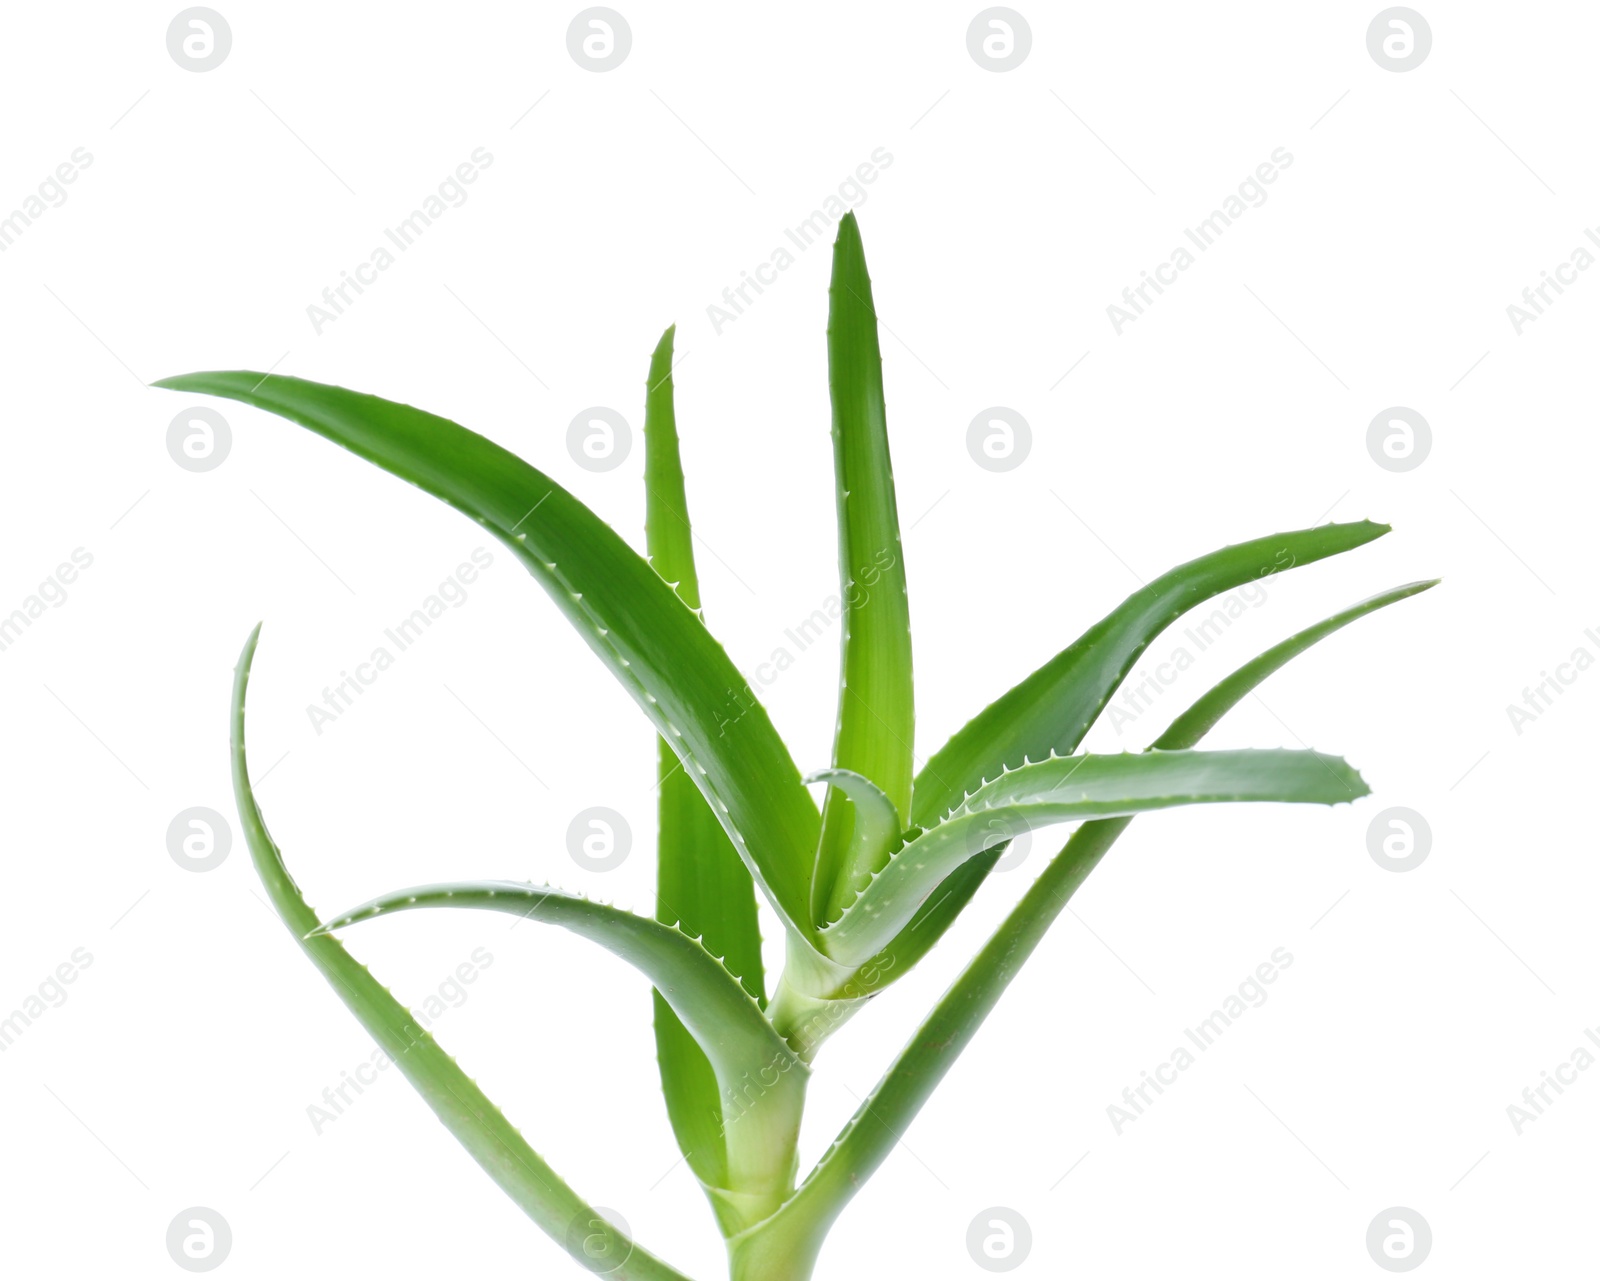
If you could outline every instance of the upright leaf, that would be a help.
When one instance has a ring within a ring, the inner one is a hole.
[[[810,873],[820,823],[816,808],[770,719],[719,644],[655,571],[586,506],[547,476],[509,451],[447,419],[376,397],[289,377],[247,372],[212,372],[168,378],[156,386],[232,398],[286,417],[395,474],[470,516],[508,545],[655,725],[713,807],[724,830],[783,919],[800,939],[812,938],[809,907]]]
[[[852,212],[841,220],[834,248],[827,337],[835,467],[841,607],[841,674],[832,765],[866,776],[892,801],[904,826],[911,810],[914,716],[911,645],[905,575],[887,430],[877,321],[859,228]],[[812,913],[819,924],[837,913],[875,866],[855,866],[851,857],[855,802],[840,788],[827,792],[812,891]]]
[[[706,800],[665,739],[658,739],[657,920],[676,924],[720,958],[758,1002],[765,999],[759,928],[752,879]],[[676,427],[672,371],[674,328],[667,329],[652,356],[646,389],[645,436],[646,535],[650,563],[690,610],[703,617]],[[668,1113],[679,1145],[696,1177],[709,1189],[726,1189],[730,1181],[725,1149],[723,1108],[716,1073],[700,1046],[659,991],[653,994],[658,1064]],[[721,1212],[723,1202],[713,1193],[713,1205]]]

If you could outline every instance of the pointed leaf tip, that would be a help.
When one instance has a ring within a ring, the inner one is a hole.
[[[865,272],[864,247],[860,229],[852,211],[847,213],[838,223],[833,248],[835,274],[839,271],[842,260],[846,260],[853,266]]]
[[[497,444],[437,415],[361,393],[287,376],[235,371],[190,374],[166,381],[170,387],[230,398],[286,417],[447,503],[494,534],[524,563],[561,612],[670,742],[700,792],[717,801],[719,818],[788,926],[803,938],[810,934],[809,869],[820,818],[789,753],[757,699],[741,700],[741,714],[731,720],[714,718],[729,691],[746,683],[688,603],[595,513],[550,477]]]

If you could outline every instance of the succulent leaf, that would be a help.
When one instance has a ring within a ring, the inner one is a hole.
[[[720,956],[758,1002],[765,1002],[760,933],[752,879],[708,802],[665,739],[657,739],[657,920],[678,924]],[[651,566],[689,608],[704,619],[677,434],[672,367],[675,329],[667,329],[654,351],[648,372],[644,423],[647,550]],[[681,1152],[704,1186],[719,1190],[729,1183],[721,1090],[711,1062],[660,992],[653,993],[658,1067],[669,1118]],[[721,1217],[725,1204],[713,1192],[713,1206]]]
[[[803,1250],[819,1240],[854,1194],[893,1149],[1075,892],[1133,819],[1125,816],[1082,823],[930,1014],[782,1210],[764,1226],[765,1241],[753,1248]],[[1287,638],[1223,679],[1173,722],[1151,750],[1191,750],[1222,716],[1292,658],[1356,619],[1433,587],[1438,579],[1409,584],[1377,594]]]
[[[1038,827],[1062,821],[1106,818],[1186,805],[1238,801],[1267,801],[1333,804],[1356,799],[1369,791],[1359,774],[1340,758],[1309,751],[1247,750],[1217,752],[1158,752],[1058,757],[1008,770],[968,795],[938,823],[903,845],[822,937],[828,956],[844,964],[862,964],[887,947],[950,873],[973,856]]]
[[[698,939],[670,925],[561,890],[508,881],[473,881],[417,886],[384,894],[316,926],[306,937],[314,939],[359,923],[418,909],[451,908],[499,911],[524,919],[557,925],[604,947],[648,977],[710,1061],[724,1090],[735,1091],[774,1061],[783,1064],[782,1087],[796,1098],[803,1094],[806,1072],[736,977]]]
[[[759,701],[704,624],[677,435],[669,328],[653,353],[645,399],[647,561],[550,477],[482,436],[410,406],[295,378],[235,371],[181,375],[156,386],[231,398],[292,420],[457,508],[508,545],[656,727],[659,838],[656,919],[518,881],[463,882],[399,890],[321,925],[287,871],[251,789],[244,739],[245,698],[260,628],[248,640],[236,670],[230,721],[233,782],[245,839],[271,904],[305,953],[456,1139],[527,1215],[592,1271],[585,1244],[602,1218],[550,1168],[413,1017],[332,935],[346,925],[416,908],[451,906],[501,911],[560,926],[611,950],[651,980],[661,1078],[675,1138],[714,1206],[735,1281],[808,1281],[830,1225],[897,1143],[1070,898],[1138,812],[1230,800],[1334,804],[1366,794],[1366,783],[1340,758],[1311,751],[1195,751],[1221,716],[1296,655],[1360,617],[1431,588],[1433,581],[1410,583],[1364,600],[1270,648],[1203,694],[1143,754],[1072,755],[1151,641],[1184,612],[1235,587],[1357,547],[1389,531],[1367,520],[1291,532],[1225,548],[1180,566],[1147,585],[965,725],[913,776],[914,705],[906,582],[888,441],[876,311],[855,215],[843,216],[834,248],[828,332],[842,610],[841,669],[832,766],[803,780]],[[832,1031],[934,946],[1014,839],[1046,824],[1080,825],[932,1012],[804,1181],[796,1185],[799,1130],[811,1059]],[[688,1281],[612,1227],[606,1265],[617,1281]],[[786,964],[767,1001],[755,887],[774,907],[785,930]],[[805,786],[828,783],[821,813]]]
[[[849,798],[853,812],[849,817],[849,825],[842,828],[849,842],[835,878],[828,903],[826,920],[836,919],[845,906],[854,899],[870,877],[887,862],[901,835],[900,815],[893,802],[872,780],[852,770],[835,768],[817,772],[804,778],[806,783],[826,782]]]
[[[259,625],[248,639],[236,666],[230,722],[230,750],[234,791],[245,840],[272,907],[333,990],[467,1152],[538,1226],[567,1249],[580,1264],[589,1264],[570,1226],[600,1217],[529,1145],[520,1133],[402,1004],[333,937],[313,934],[318,920],[294,881],[268,831],[250,783],[244,731],[248,683],[260,632]],[[647,1281],[689,1281],[685,1276],[612,1229],[624,1263],[613,1275]]]
[[[836,484],[841,618],[841,666],[833,759],[834,768],[853,771],[872,781],[897,811],[896,830],[906,825],[912,798],[914,699],[908,599],[887,430],[877,318],[859,229],[853,213],[844,215],[834,244],[827,339]],[[850,831],[861,824],[855,793],[841,788],[827,793],[812,885],[812,918],[820,923],[859,870],[852,861],[859,848]]]
[[[802,938],[811,938],[808,887],[821,820],[786,748],[746,682],[701,622],[654,570],[584,504],[538,469],[484,437],[442,417],[370,395],[285,376],[234,371],[187,374],[158,382],[159,387],[231,398],[280,415],[325,437],[446,502],[485,526],[515,553],[667,740],[782,919]]]
[[[1219,594],[1360,546],[1389,532],[1389,526],[1362,520],[1289,532],[1226,547],[1174,568],[1131,596],[1056,656],[974,718],[925,763],[914,783],[912,822],[924,827],[981,781],[1027,760],[1072,753],[1150,643],[1180,615]],[[893,949],[901,964],[882,981],[900,976],[937,943],[989,873],[985,861],[963,863],[894,942]],[[999,854],[985,860],[990,867]]]

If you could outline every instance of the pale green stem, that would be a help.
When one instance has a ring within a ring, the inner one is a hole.
[[[882,973],[893,968],[893,957],[883,953],[861,966],[843,966],[818,953],[812,946],[790,933],[785,964],[766,1012],[770,1022],[806,1064],[811,1062],[822,1043],[858,1009],[872,993]]]

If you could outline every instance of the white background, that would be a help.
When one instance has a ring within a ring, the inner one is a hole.
[[[677,321],[679,418],[709,622],[748,672],[836,590],[824,340],[828,253],[814,247],[718,336],[705,311],[881,146],[893,157],[858,207],[877,300],[913,613],[922,754],[1151,576],[1223,543],[1336,518],[1392,521],[1389,538],[1283,578],[1124,735],[1097,726],[1090,748],[1139,748],[1211,681],[1280,637],[1379,588],[1439,574],[1446,583],[1320,645],[1228,718],[1209,746],[1312,746],[1349,755],[1376,791],[1354,807],[1220,807],[1140,818],[1085,889],[825,1247],[818,1276],[980,1276],[964,1237],[979,1210],[1011,1206],[1033,1227],[1024,1276],[1376,1277],[1365,1230],[1385,1206],[1417,1209],[1435,1235],[1423,1276],[1540,1276],[1589,1266],[1600,1072],[1587,1072],[1519,1137],[1505,1111],[1596,1024],[1591,718],[1600,674],[1586,674],[1519,735],[1505,711],[1600,625],[1590,581],[1597,272],[1584,276],[1518,337],[1505,308],[1576,248],[1598,216],[1591,5],[1426,5],[1433,52],[1414,72],[1386,72],[1366,52],[1375,3],[1025,7],[1034,47],[1016,71],[986,72],[966,52],[974,4],[628,4],[632,54],[607,75],[576,66],[564,34],[578,6],[220,3],[234,33],[230,58],[204,75],[178,68],[164,45],[174,7],[136,3],[14,8],[0,53],[0,210],[15,208],[79,146],[93,163],[0,257],[5,463],[0,470],[0,614],[17,607],[78,546],[94,563],[0,659],[6,823],[0,1009],[11,1010],[79,946],[94,962],[0,1057],[2,1250],[9,1275],[175,1277],[163,1236],[184,1206],[215,1207],[235,1233],[222,1275],[579,1276],[390,1073],[318,1136],[306,1109],[373,1049],[265,907],[241,842],[215,872],[186,872],[167,855],[166,826],[191,805],[232,813],[224,742],[231,665],[261,618],[249,747],[270,822],[313,905],[329,912],[403,883],[481,875],[542,879],[650,910],[652,733],[511,557],[441,505],[279,419],[224,403],[233,451],[205,475],[175,466],[164,437],[188,399],[142,385],[188,369],[273,368],[435,409],[527,455],[642,547],[641,451],[600,475],[567,456],[566,424],[587,405],[615,406],[638,431],[649,350]],[[565,1177],[692,1276],[720,1276],[721,1246],[659,1102],[646,989],[632,972],[566,935],[438,912],[367,928],[353,947],[413,1006],[481,945],[495,962],[433,1029]],[[1041,838],[1020,870],[994,878],[939,951],[837,1036],[820,1057],[802,1159],[812,1161],[1054,846]],[[496,557],[468,597],[320,736],[304,710],[481,544]],[[1106,1109],[1278,946],[1294,966],[1145,1116],[1116,1135]],[[479,146],[493,166],[355,306],[317,335],[305,310]],[[1119,337],[1105,311],[1279,146],[1294,164],[1192,269]],[[802,769],[828,762],[837,657],[832,633],[763,694]],[[569,819],[590,804],[626,813],[636,845],[619,870],[586,874],[564,852]],[[1367,855],[1367,824],[1391,804],[1425,814],[1434,848],[1416,871],[1389,873]],[[1035,439],[1023,466],[995,475],[967,455],[967,423],[992,404],[1020,411]],[[1367,455],[1367,423],[1394,404],[1424,415],[1435,443],[1422,467],[1394,474]]]

